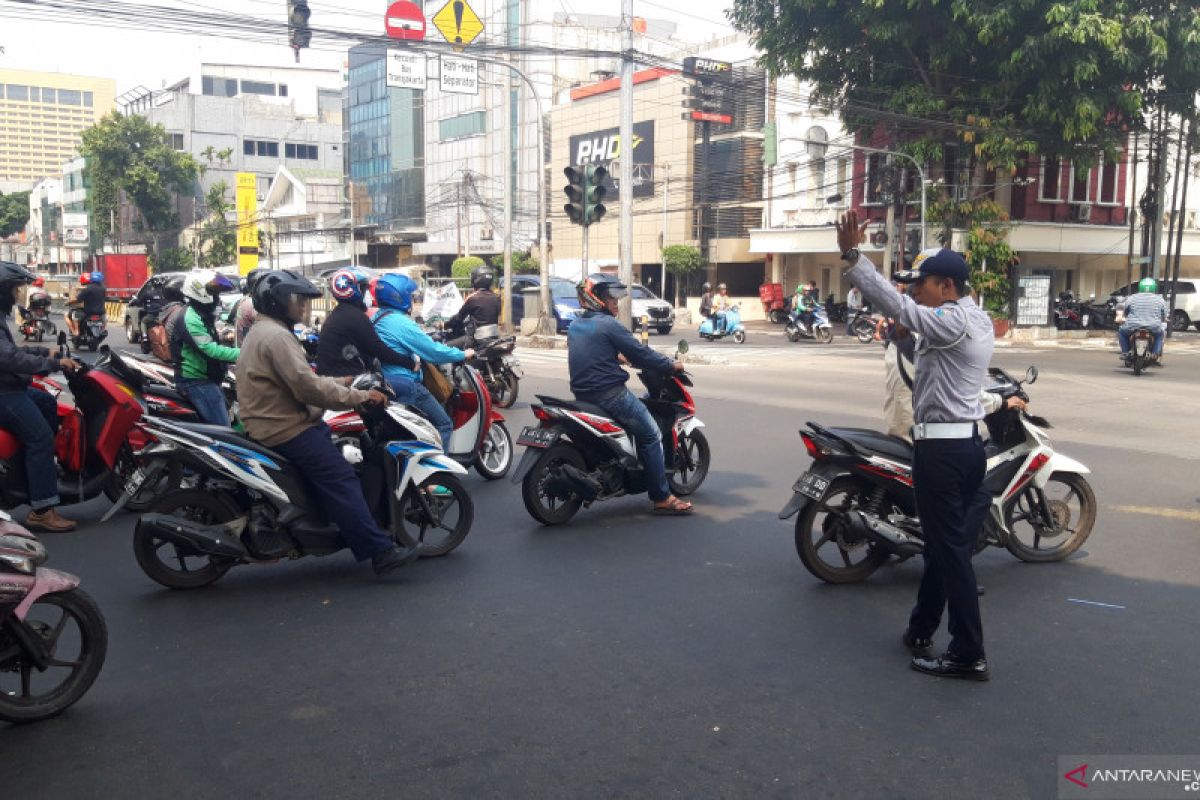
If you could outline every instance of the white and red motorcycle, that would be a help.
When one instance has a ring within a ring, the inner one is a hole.
[[[793,484],[793,496],[779,515],[782,520],[799,514],[794,528],[797,552],[808,571],[831,584],[864,580],[892,555],[904,559],[920,554],[924,546],[912,485],[912,444],[875,430],[826,427],[811,422],[799,433],[814,464]],[[1005,407],[988,416],[987,469],[983,485],[993,498],[977,544],[977,552],[988,546],[1006,547],[1015,557],[1028,562],[1061,561],[1077,550],[1089,536],[1096,518],[1095,494],[1084,476],[1091,471],[1083,464],[1055,451],[1046,432],[1050,422],[1022,411]],[[1022,386],[1035,382],[1038,370],[1031,366],[1023,382],[994,367],[989,371],[992,381],[986,388],[1006,399],[1015,395],[1028,401]]]

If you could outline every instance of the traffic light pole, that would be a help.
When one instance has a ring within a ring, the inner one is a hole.
[[[620,281],[627,286],[631,286],[633,281],[633,159],[633,63],[632,59],[633,41],[633,0],[622,0],[622,54],[620,88],[620,113],[619,130],[620,140],[619,231]],[[632,289],[619,303],[619,320],[628,329],[632,326]],[[584,237],[586,253],[586,228]]]

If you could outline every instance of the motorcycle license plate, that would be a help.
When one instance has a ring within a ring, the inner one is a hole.
[[[531,426],[526,426],[518,437],[517,444],[521,446],[539,448],[548,448],[555,442],[559,435],[559,431],[551,428],[543,428]]]
[[[799,493],[803,494],[815,500],[821,500],[828,489],[830,481],[829,479],[820,475],[810,472],[801,476],[793,486],[793,491]]]
[[[505,359],[505,366],[518,378],[524,377],[523,370],[519,361],[515,358]]]

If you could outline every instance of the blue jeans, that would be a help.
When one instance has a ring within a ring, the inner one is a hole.
[[[54,436],[57,429],[57,403],[48,393],[32,389],[0,392],[0,425],[22,442],[30,505],[33,510],[39,511],[59,505],[57,464],[54,455]]]
[[[206,424],[228,427],[230,423],[229,413],[221,387],[214,382],[203,379],[185,379],[177,382],[178,391],[189,400],[195,408],[202,422]]]
[[[1130,352],[1130,340],[1132,333],[1144,326],[1134,326],[1122,325],[1118,330],[1118,335],[1121,353],[1126,354]],[[1163,351],[1165,333],[1162,329],[1154,333],[1153,348],[1153,353],[1157,355],[1161,355]]]
[[[659,502],[666,500],[671,494],[666,475],[662,436],[659,427],[644,404],[627,389],[623,387],[616,391],[587,401],[604,409],[634,436],[638,453],[646,476],[647,491],[652,501]]]
[[[454,429],[450,418],[442,407],[423,385],[415,381],[404,378],[390,378],[389,383],[396,394],[397,402],[413,406],[434,425],[441,437],[443,452],[448,452],[450,439]]]
[[[275,451],[287,458],[304,477],[319,505],[331,523],[335,524],[357,560],[362,561],[395,546],[392,537],[381,529],[371,514],[364,497],[361,483],[353,468],[333,444],[329,428],[322,423],[308,429],[294,438],[274,447]]]

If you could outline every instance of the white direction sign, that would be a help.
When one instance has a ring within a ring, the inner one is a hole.
[[[425,89],[427,76],[426,69],[426,58],[425,54],[403,52],[389,49],[386,67],[386,86],[392,88]]]
[[[478,61],[447,56],[442,56],[440,71],[440,88],[442,92],[472,95],[478,95],[479,83]]]

